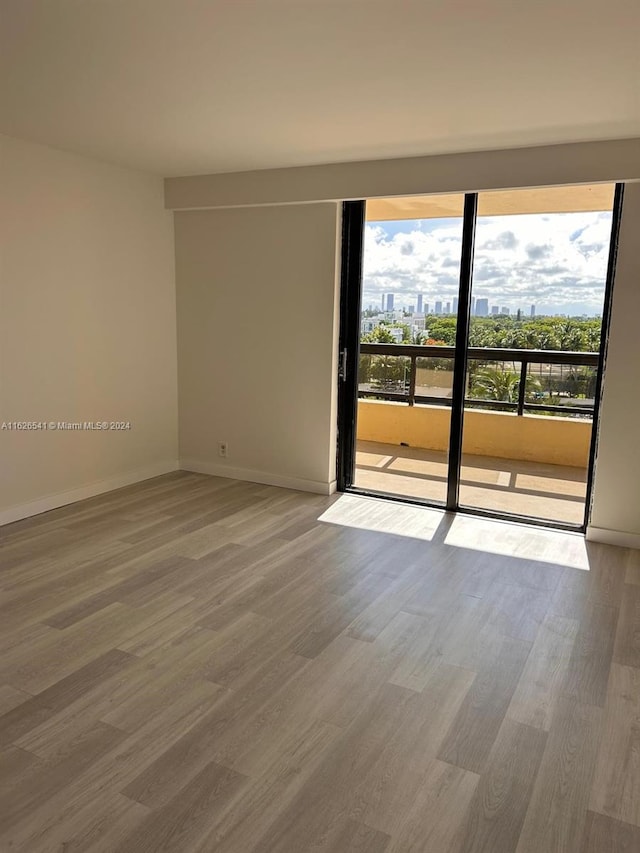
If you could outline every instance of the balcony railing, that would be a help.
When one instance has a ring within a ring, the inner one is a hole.
[[[546,350],[470,347],[468,351],[468,367],[466,407],[513,411],[521,416],[528,411],[541,413],[545,412],[586,417],[592,417],[594,402],[586,394],[581,403],[567,388],[572,386],[577,389],[581,382],[585,389],[594,389],[599,353]],[[452,373],[455,348],[450,346],[361,343],[360,349],[359,397],[404,402],[411,406],[421,404],[451,406],[450,386],[442,385],[438,394],[419,393],[422,387],[417,384],[420,367],[418,361],[429,360],[438,365],[431,372]],[[495,399],[469,395],[470,368],[478,370],[477,362],[484,362],[485,366],[511,364],[519,376],[509,399]],[[398,377],[398,364],[388,360],[402,358],[403,377]],[[529,369],[532,365],[539,365],[537,378]],[[580,377],[574,368],[585,368],[587,373]],[[548,373],[543,376],[541,365],[549,365]],[[565,365],[570,368],[568,377],[563,374]],[[448,360],[451,366],[448,370],[441,363]],[[566,404],[552,401],[567,400]],[[542,380],[546,381],[547,389],[543,387]]]

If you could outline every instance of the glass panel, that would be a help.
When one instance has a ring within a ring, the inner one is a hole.
[[[364,247],[357,447],[354,485],[367,490],[442,503],[446,500],[453,364],[453,352],[439,352],[455,345],[464,197],[459,195],[379,199],[367,203]],[[406,347],[407,356],[385,354],[385,348],[392,345]]]
[[[518,404],[521,372],[521,363],[514,360],[477,360],[468,360],[467,369],[466,396],[465,402],[468,407],[479,408],[490,410],[508,411],[516,409]]]
[[[429,398],[429,402],[440,402],[444,405],[450,405],[452,395],[454,358],[418,357],[416,368],[416,380],[415,391],[416,399]],[[427,402],[426,399],[420,402]]]
[[[479,194],[472,290],[460,497],[463,506],[579,525],[583,523],[593,406],[612,217],[613,185],[570,187]],[[552,364],[544,363],[549,351],[557,351]]]
[[[528,364],[525,394],[525,410],[541,412],[548,406],[548,412],[556,417],[574,417],[591,418],[593,414],[597,376],[596,366],[565,364]]]
[[[410,386],[411,359],[398,356],[360,354],[358,382],[359,394],[372,398],[384,399],[386,395],[400,395],[408,399]]]

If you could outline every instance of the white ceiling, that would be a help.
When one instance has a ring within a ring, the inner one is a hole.
[[[166,175],[180,175],[567,142],[640,136],[640,0],[279,0],[0,0],[0,132]]]

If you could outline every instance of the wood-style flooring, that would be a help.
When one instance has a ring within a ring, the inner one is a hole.
[[[586,543],[580,536],[492,522],[348,495],[324,497],[189,473],[173,473],[2,528],[0,707],[0,851],[32,853],[250,853],[318,853],[631,853],[640,850],[640,552]]]

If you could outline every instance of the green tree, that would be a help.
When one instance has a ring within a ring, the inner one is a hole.
[[[495,315],[488,317],[470,317],[469,346],[479,347],[554,350],[568,350],[594,352],[599,351],[601,320],[597,318],[571,318],[543,317],[520,319],[515,315]],[[432,315],[426,317],[426,336],[442,341],[449,346],[455,345],[457,319],[453,316]],[[381,324],[377,329],[362,338],[363,341],[375,343],[390,343],[395,341],[391,335],[384,332],[385,326]],[[396,328],[402,328],[402,343],[412,344],[415,338],[406,324],[396,324]],[[387,324],[386,329],[392,328],[392,324]]]
[[[380,343],[378,344],[388,343],[392,344],[396,342],[394,337],[388,329],[387,327],[381,324],[374,329],[369,333],[363,336],[361,340],[366,343]]]
[[[584,335],[582,327],[575,321],[570,319],[557,324],[556,329],[556,333],[560,350],[574,350],[579,351],[583,349],[584,345],[583,337]]]
[[[441,317],[437,315],[430,315],[425,324],[428,330],[429,337],[444,341],[445,344],[451,346],[455,345],[456,331],[457,322],[455,317]]]
[[[470,393],[472,397],[493,401],[514,403],[518,401],[520,378],[519,372],[511,370],[502,370],[498,368],[484,367],[475,370],[471,378],[470,386]],[[526,385],[526,390],[528,394],[539,390],[539,381],[534,377],[527,374]]]
[[[487,367],[477,371],[473,377],[470,391],[472,397],[494,401],[509,402],[517,402],[518,396],[519,376],[516,372]]]
[[[584,332],[584,341],[587,351],[598,352],[600,348],[601,336],[601,326],[600,321],[594,322],[590,320]]]
[[[374,355],[371,362],[369,371],[372,387],[377,390],[389,392],[402,392],[405,390],[406,380],[410,362],[409,360],[398,356]]]

